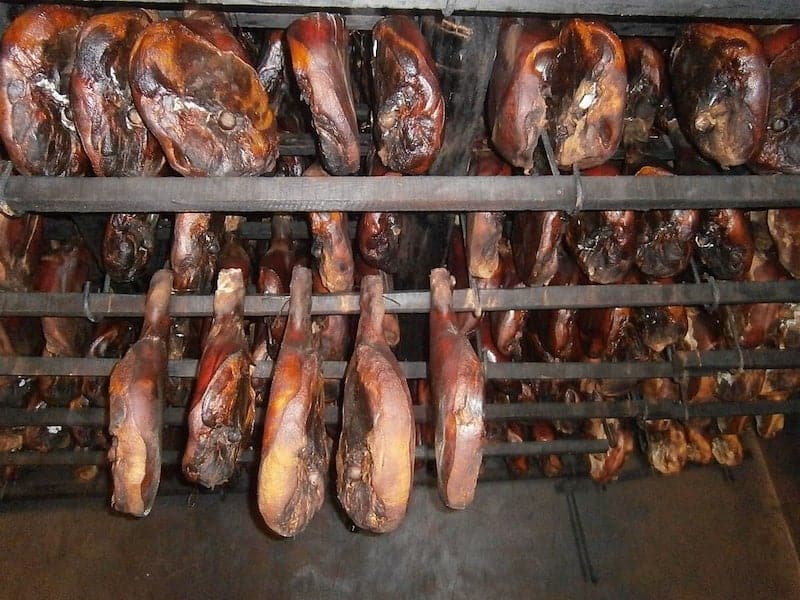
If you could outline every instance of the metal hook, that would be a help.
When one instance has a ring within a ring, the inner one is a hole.
[[[198,493],[196,488],[192,488],[192,489],[187,498],[187,507],[191,509],[195,507]]]
[[[93,315],[90,309],[90,304],[91,284],[89,281],[85,281],[83,288],[83,309],[84,315],[89,321],[93,323],[97,323],[98,319]]]

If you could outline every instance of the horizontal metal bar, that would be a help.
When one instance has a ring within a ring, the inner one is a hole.
[[[561,379],[615,379],[678,378],[735,369],[783,369],[800,368],[800,350],[759,349],[755,350],[717,350],[699,353],[680,351],[673,352],[673,361],[611,362],[518,362],[485,364],[486,378],[495,380]],[[72,376],[108,376],[117,360],[102,358],[31,357],[0,357],[0,375],[35,376],[51,375]],[[168,362],[168,374],[173,377],[192,378],[196,375],[198,360],[185,359]],[[422,361],[401,361],[400,365],[408,379],[427,378],[427,364]],[[348,365],[343,361],[328,361],[323,364],[323,375],[328,379],[342,379]],[[268,379],[272,372],[273,361],[258,361],[255,366],[254,376]]]
[[[534,456],[554,454],[580,454],[604,452],[608,449],[608,442],[604,440],[581,439],[575,440],[560,439],[547,442],[487,443],[483,450],[484,456]],[[32,466],[37,465],[86,465],[95,464],[99,465],[107,463],[107,453],[103,451],[64,450],[41,453],[32,451],[0,452],[0,465]],[[419,445],[415,450],[415,458],[431,460],[435,457],[434,448]],[[178,464],[180,460],[180,452],[172,450],[162,451],[162,464]],[[252,463],[255,458],[255,451],[247,450],[240,455],[240,463]]]
[[[800,398],[782,402],[761,401],[715,402],[692,404],[628,400],[578,403],[544,402],[524,402],[505,404],[487,404],[484,408],[486,421],[573,420],[600,418],[682,419],[800,413]],[[56,407],[50,407],[35,411],[11,407],[0,407],[0,427],[45,426],[66,426],[105,427],[107,423],[107,408],[93,407],[78,410]],[[163,414],[164,426],[186,426],[186,409],[179,407],[166,407]],[[416,423],[433,423],[434,407],[414,406]],[[325,422],[330,425],[338,425],[340,420],[338,407],[327,407],[325,414]],[[264,410],[261,406],[256,413],[256,431],[260,429],[264,416]]]
[[[62,212],[198,212],[223,210],[229,212],[391,211],[573,210],[577,201],[576,180],[573,176],[511,177],[476,177],[444,176],[387,178],[381,177],[279,178],[274,177],[164,178],[67,177],[63,178],[11,176],[0,198],[11,211]],[[581,182],[584,210],[711,208],[774,208],[800,205],[800,175],[761,176],[583,177]]]
[[[800,302],[800,280],[766,282],[743,282],[721,281],[713,283],[606,285],[556,286],[509,289],[478,289],[477,296],[466,289],[454,290],[453,307],[458,312],[474,311],[480,306],[481,311],[499,311],[512,309],[547,310],[558,308],[591,308],[625,306],[633,307],[675,305],[734,304]],[[9,292],[0,294],[0,315],[27,316],[82,317],[86,315],[85,296],[79,293],[67,294],[28,292]],[[88,311],[94,316],[138,317],[143,315],[145,295],[98,293],[88,295]],[[431,308],[429,291],[396,291],[384,293],[386,313],[426,313]],[[359,314],[359,293],[313,295],[311,314]],[[174,295],[169,303],[172,317],[198,317],[212,315],[213,295]],[[289,295],[252,295],[245,298],[244,315],[250,317],[285,314]]]
[[[512,12],[546,14],[614,15],[656,17],[670,16],[704,18],[739,19],[797,19],[797,6],[792,0],[777,0],[766,7],[755,0],[739,0],[733,3],[698,0],[663,0],[659,2],[647,0],[595,0],[588,2],[577,0],[538,0],[534,3],[528,0],[303,0],[302,8],[346,12],[370,10],[418,10],[450,13],[454,12]],[[289,0],[204,0],[203,5],[213,6],[252,7],[262,9],[277,7],[297,10],[299,3]],[[155,6],[172,6],[184,3],[174,0],[149,0],[148,4]],[[140,3],[140,0],[115,0],[117,4]],[[94,2],[94,0],[76,0],[80,2]]]

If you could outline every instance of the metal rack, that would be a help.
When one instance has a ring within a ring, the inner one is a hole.
[[[340,177],[333,178],[59,178],[14,176],[7,166],[0,181],[0,211],[14,216],[27,213],[182,212],[224,211],[234,213],[337,211],[459,212],[491,208],[500,211],[545,210],[636,210],[702,208],[771,208],[800,207],[800,176],[704,176],[583,178],[579,175],[531,177],[485,177],[439,176],[391,178]],[[786,0],[771,3],[766,15],[763,3],[741,0],[733,5],[695,0],[668,0],[663,2],[600,0],[591,3],[563,0],[413,0],[304,0],[303,9],[343,10],[349,28],[370,30],[382,12],[414,10],[428,15],[457,13],[494,19],[499,13],[573,14],[615,16],[614,27],[622,34],[672,35],[683,18],[766,19],[797,19],[797,5]],[[455,290],[454,309],[464,311],[670,305],[718,305],[759,302],[800,302],[800,281],[759,283],[715,282],[657,285],[623,285]],[[721,350],[706,353],[674,352],[670,361],[603,363],[486,363],[488,379],[681,378],[723,370],[800,368],[800,350]],[[800,400],[773,402],[654,403],[634,398],[620,401],[567,404],[548,402],[486,405],[488,421],[524,421],[534,419],[576,420],[594,418],[679,419],[800,412]],[[89,292],[81,294],[0,293],[0,315],[82,317],[135,317],[143,314],[144,296]],[[112,359],[0,357],[0,375],[37,376],[42,375],[107,376],[116,361]],[[228,11],[240,27],[285,27],[298,16],[298,6],[288,0],[220,0],[202,3]],[[1,407],[0,426],[105,426],[105,408],[27,410]],[[491,443],[484,452],[488,456],[579,454],[607,451],[608,440],[561,440],[549,442]],[[24,452],[0,454],[0,466],[103,464],[105,452],[69,452],[40,453]],[[385,294],[387,313],[426,313],[431,302],[427,291],[400,291]],[[358,314],[358,293],[313,296],[312,314]],[[170,313],[177,317],[210,316],[213,296],[173,296]],[[288,296],[247,296],[244,314],[249,317],[280,314],[285,309]],[[282,154],[310,155],[315,152],[312,136],[284,135],[281,140]],[[169,374],[174,377],[195,377],[197,360],[170,361]],[[426,363],[405,361],[402,365],[409,379],[427,377]],[[186,418],[184,408],[166,408],[164,425],[181,426]],[[342,378],[347,363],[330,361],[323,366],[326,379]],[[272,363],[264,361],[256,366],[256,375],[269,378]],[[432,416],[424,407],[416,407],[417,422],[428,422]],[[173,0],[149,0],[154,7],[175,8]],[[165,465],[179,461],[176,452],[164,452]],[[418,448],[418,459],[431,459],[431,448]],[[326,415],[327,423],[336,424],[339,416],[333,408]],[[116,0],[119,5],[140,4],[139,0]],[[363,152],[370,145],[370,135],[361,139]],[[244,463],[253,461],[252,450],[243,456]],[[671,17],[671,22],[652,21],[657,17]]]

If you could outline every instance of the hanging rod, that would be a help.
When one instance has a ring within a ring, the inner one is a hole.
[[[583,379],[631,379],[664,378],[677,379],[728,370],[749,369],[789,369],[800,368],[800,350],[759,349],[755,350],[716,350],[704,352],[674,351],[672,361],[615,362],[517,362],[485,364],[486,378],[496,380],[520,380],[537,379],[560,380]],[[0,375],[31,376],[55,375],[107,377],[118,360],[109,358],[21,357],[0,357]],[[168,374],[173,377],[195,378],[198,360],[183,359],[168,362]],[[428,377],[426,361],[401,361],[400,365],[408,379],[421,379]],[[348,365],[343,361],[326,361],[323,365],[323,376],[328,379],[342,379]],[[255,366],[254,377],[270,378],[274,361],[258,361]]]
[[[575,210],[577,199],[578,182],[575,176],[505,177],[428,176],[424,177],[336,177],[320,178],[242,177],[195,178],[165,177],[116,178],[10,176],[0,195],[0,209],[16,214],[27,212],[213,212],[402,211],[424,212],[437,211]],[[703,208],[780,208],[800,205],[800,175],[751,176],[676,176],[669,177],[581,177],[582,210],[637,210]]]
[[[608,441],[603,439],[558,439],[545,442],[487,443],[483,449],[483,457],[522,456],[538,456],[556,454],[578,454],[603,453],[609,449]],[[0,465],[33,466],[46,466],[108,464],[107,452],[86,450],[58,450],[50,452],[21,451],[11,452],[0,452]],[[415,459],[431,460],[435,459],[435,450],[427,446],[417,446],[415,450]],[[162,451],[162,464],[180,464],[180,452],[174,451]],[[250,463],[254,461],[255,453],[252,449],[241,453],[239,463]]]
[[[622,419],[631,418],[647,420],[667,419],[712,418],[735,416],[756,416],[774,414],[791,414],[800,413],[800,398],[780,402],[764,401],[715,402],[687,404],[677,402],[651,401],[641,399],[575,403],[549,402],[522,402],[503,404],[487,404],[483,407],[486,421],[575,420],[611,418]],[[76,410],[59,407],[50,407],[34,411],[11,407],[0,407],[0,427],[45,426],[89,427],[107,427],[108,417],[107,408],[93,407]],[[186,407],[166,407],[163,413],[163,426],[186,426]],[[434,423],[434,408],[430,406],[413,406],[416,423]],[[338,425],[340,421],[340,410],[336,407],[326,407],[325,422],[329,425]],[[255,423],[257,432],[264,420],[264,407],[256,409]]]
[[[651,306],[771,303],[800,302],[800,280],[766,282],[743,282],[723,281],[671,284],[629,284],[550,286],[508,289],[453,290],[453,307],[457,312],[509,310],[513,309],[546,310],[563,308],[642,307]],[[139,317],[143,315],[145,296],[140,294],[87,293],[0,292],[0,315],[19,316],[83,317],[89,314],[95,317]],[[430,295],[428,291],[393,291],[384,294],[386,313],[427,313],[430,309]],[[359,293],[313,295],[311,313],[316,315],[339,314],[360,314]],[[170,302],[170,314],[174,317],[199,317],[212,315],[213,295],[173,295]],[[289,295],[250,295],[245,298],[244,315],[250,317],[286,314]]]
[[[349,13],[388,10],[408,11],[413,10],[441,13],[447,16],[455,12],[495,13],[504,12],[567,15],[591,15],[661,17],[671,16],[679,17],[764,20],[762,19],[797,19],[797,6],[793,0],[773,0],[769,5],[753,0],[738,0],[734,3],[699,0],[594,0],[590,3],[583,0],[490,0],[305,0],[298,2],[291,0],[203,0],[202,5],[208,7],[235,7],[240,10],[247,8],[262,10],[276,8],[338,11]],[[157,7],[169,7],[185,4],[175,0],[149,0],[148,4]],[[132,3],[140,4],[140,0],[113,0],[120,6]],[[94,2],[94,0],[76,0],[76,2]]]

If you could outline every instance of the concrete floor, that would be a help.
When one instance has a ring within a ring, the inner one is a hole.
[[[800,598],[800,568],[792,538],[759,448],[751,445],[752,455],[730,480],[719,468],[690,469],[674,479],[656,476],[609,485],[605,491],[584,481],[573,493],[584,525],[588,551],[598,582],[590,583],[582,574],[563,486],[551,481],[529,481],[481,483],[474,505],[460,514],[444,510],[434,488],[416,486],[407,520],[398,531],[381,537],[350,532],[330,501],[296,540],[274,540],[262,528],[252,497],[244,494],[200,495],[192,507],[185,496],[159,498],[150,517],[137,521],[111,514],[102,498],[0,503],[0,537],[6,550],[0,554],[0,587],[2,598],[185,598],[199,593],[208,598],[469,598]]]

